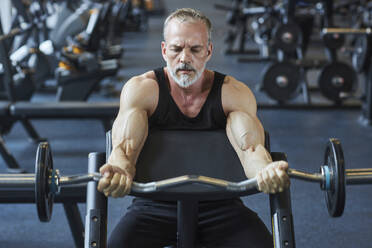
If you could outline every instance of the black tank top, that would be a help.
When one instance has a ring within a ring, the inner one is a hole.
[[[214,79],[212,87],[203,106],[197,116],[193,118],[188,117],[182,113],[174,101],[170,93],[163,68],[159,68],[154,70],[159,87],[159,99],[157,107],[154,113],[149,119],[149,129],[155,128],[164,130],[205,130],[226,129],[226,117],[223,110],[221,96],[222,85],[224,81],[225,75],[218,72],[214,72]]]

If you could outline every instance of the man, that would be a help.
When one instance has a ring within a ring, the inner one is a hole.
[[[270,155],[264,148],[264,130],[256,115],[257,108],[255,98],[248,87],[234,78],[204,68],[211,57],[213,49],[211,39],[211,24],[208,18],[198,11],[191,9],[180,9],[169,15],[164,24],[164,40],[161,44],[162,55],[168,66],[131,78],[124,86],[121,95],[119,113],[113,125],[112,134],[113,149],[107,163],[100,170],[104,177],[99,181],[98,189],[107,196],[121,197],[129,193],[135,172],[135,165],[150,128],[157,127],[164,129],[195,129],[204,130],[220,128],[226,128],[227,136],[238,155],[248,178],[256,177],[260,191],[267,193],[281,192],[290,184],[286,171],[289,165],[284,161],[272,162]],[[199,207],[199,239],[204,247],[272,247],[271,235],[256,214],[244,206],[239,199],[201,203]],[[159,202],[136,198],[129,210],[115,228],[109,240],[109,247],[162,247],[176,243],[176,204],[172,202]]]

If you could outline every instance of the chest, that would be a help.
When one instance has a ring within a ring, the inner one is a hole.
[[[173,100],[181,112],[188,117],[193,118],[197,116],[201,110],[207,100],[209,91],[204,93],[197,96],[182,96],[172,93],[171,94]]]

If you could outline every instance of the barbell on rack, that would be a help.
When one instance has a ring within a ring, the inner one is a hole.
[[[323,28],[322,31],[323,34],[353,34],[368,35],[372,34],[372,29],[370,28],[359,28],[361,29],[355,28]]]
[[[357,35],[355,42],[355,46],[351,53],[352,60],[352,64],[356,71],[359,72],[365,71],[369,65],[371,54],[371,42],[372,28],[323,28],[321,32],[325,35],[336,34],[340,34]]]
[[[75,185],[99,180],[102,176],[98,173],[67,176],[61,176],[58,170],[53,168],[53,161],[50,146],[46,141],[39,144],[37,151],[35,166],[35,174],[0,174],[0,187],[5,188],[35,188],[35,199],[39,220],[45,222],[50,221],[52,213],[54,196],[60,191],[60,188],[66,185]],[[320,183],[321,188],[325,193],[326,201],[329,214],[333,217],[337,217],[342,215],[345,204],[345,184],[372,184],[372,168],[362,169],[345,169],[343,153],[340,141],[336,139],[330,139],[327,144],[324,155],[324,165],[320,166],[320,173],[308,173],[293,169],[288,169],[288,175],[292,178],[313,182]],[[144,183],[133,182],[131,192],[135,194],[151,193],[177,187],[184,185],[201,184],[207,185],[212,188],[226,192],[243,192],[257,189],[257,182],[255,178],[246,180],[239,182],[232,182],[219,179],[202,176],[192,175],[187,175],[154,182]],[[196,192],[191,191],[186,194],[192,194]]]

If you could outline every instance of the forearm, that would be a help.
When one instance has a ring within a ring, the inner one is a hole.
[[[258,172],[268,165],[272,160],[270,155],[264,147],[264,131],[262,126],[258,119],[254,116],[252,116],[244,112],[237,111],[229,114],[227,122],[226,130],[228,137],[240,160],[244,169],[245,173],[248,178],[252,178],[256,176]]]
[[[146,111],[137,109],[132,109],[134,110],[126,111],[118,116],[114,123],[112,131],[112,146],[113,148],[108,160],[108,163],[114,166],[118,167],[123,170],[127,173],[132,177],[134,177],[135,171],[135,165],[138,157],[141,151],[148,134],[148,119]]]
[[[242,163],[243,169],[244,167],[245,175],[249,178],[253,178],[264,168],[272,162],[271,156],[270,155],[267,151],[262,145],[258,145],[257,147],[253,148],[251,148],[243,152],[244,154],[244,160]]]

